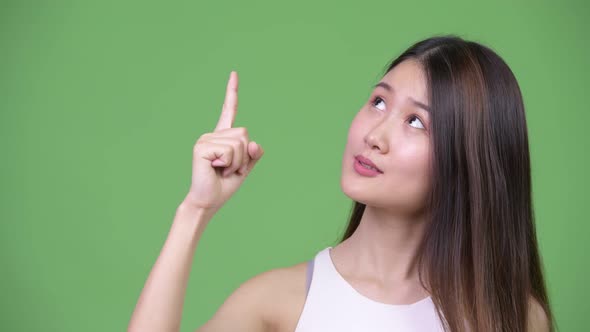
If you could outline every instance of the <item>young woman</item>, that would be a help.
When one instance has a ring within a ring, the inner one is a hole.
[[[554,331],[554,322],[548,300],[536,238],[531,196],[530,158],[523,100],[515,77],[504,61],[490,49],[480,44],[453,36],[438,36],[418,42],[392,61],[366,103],[352,120],[342,161],[341,189],[354,203],[347,230],[338,246],[321,249],[310,261],[264,272],[243,283],[198,332],[241,331],[314,332],[319,331]],[[246,128],[232,128],[237,108],[237,73],[231,72],[222,113],[215,130],[200,137],[194,147],[192,183],[188,194],[178,208],[168,237],[143,289],[129,325],[129,331],[178,331],[189,273],[195,248],[208,222],[238,188],[263,154],[263,149],[249,138]]]

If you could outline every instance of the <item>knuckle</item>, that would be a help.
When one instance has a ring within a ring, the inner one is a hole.
[[[195,144],[199,144],[198,143],[203,141],[209,138],[210,137],[210,133],[205,133],[201,135],[200,135]]]
[[[234,149],[230,146],[226,146],[226,153],[228,157],[228,164],[232,167],[234,166],[236,162],[235,157],[236,155]]]
[[[223,145],[223,153],[229,157],[233,157],[234,153],[234,150],[232,146],[228,145]]]
[[[241,150],[239,148],[235,148],[233,151],[234,161],[231,166],[231,168],[233,171],[237,170],[240,166],[242,162],[242,158],[243,159]]]
[[[235,149],[239,151],[243,151],[244,149],[244,141],[240,139],[238,139],[237,141],[236,139],[235,146],[234,144]]]
[[[237,129],[239,134],[243,136],[248,136],[248,131],[246,127],[238,127],[235,129]]]
[[[210,133],[207,133],[200,135],[198,139],[196,140],[195,145],[201,143],[205,142],[206,141],[210,138]]]
[[[248,154],[248,150],[249,142],[251,142],[247,139],[243,139],[242,141],[243,143],[243,148],[246,154]]]
[[[204,143],[200,140],[198,140],[193,146],[193,152],[197,152],[203,144]]]

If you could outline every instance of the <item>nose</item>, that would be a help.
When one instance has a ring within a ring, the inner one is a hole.
[[[389,121],[381,121],[371,130],[365,135],[364,140],[371,150],[375,149],[379,150],[380,153],[384,154],[388,152],[389,146],[387,139],[388,134],[391,130],[390,126],[384,125]]]

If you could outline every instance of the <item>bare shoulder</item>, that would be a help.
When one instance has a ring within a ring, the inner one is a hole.
[[[272,332],[293,331],[304,305],[306,294],[306,278],[307,262],[301,262],[290,266],[275,268],[256,275],[242,283],[224,302],[215,314],[207,323],[197,330],[197,332],[222,331],[263,331]]]
[[[549,321],[545,311],[542,306],[534,297],[530,296],[529,299],[529,306],[528,323],[527,321],[528,327],[528,331],[548,332],[551,331]]]
[[[276,285],[277,295],[273,298],[275,311],[274,310],[273,319],[271,324],[274,332],[291,332],[295,330],[298,321],[303,309],[306,299],[307,292],[306,288],[307,268],[307,262],[302,262],[287,267],[281,268],[275,270],[275,278],[279,283]]]

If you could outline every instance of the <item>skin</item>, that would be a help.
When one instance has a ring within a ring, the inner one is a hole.
[[[344,193],[351,198],[367,205],[366,209],[358,229],[350,238],[331,249],[330,255],[338,271],[360,293],[376,301],[391,304],[411,304],[428,296],[418,284],[413,262],[417,244],[422,235],[424,201],[429,186],[427,172],[430,151],[428,133],[428,113],[413,104],[412,99],[427,105],[426,83],[422,69],[415,61],[403,61],[380,80],[395,88],[394,94],[382,87],[376,87],[369,98],[351,122],[342,163],[341,187]],[[244,315],[260,316],[259,327],[265,331],[290,332],[294,331],[306,299],[305,279],[306,275],[306,261],[292,266],[267,271],[245,282],[228,298],[215,315],[199,332],[230,330],[239,326],[228,326],[230,321],[240,322],[240,330],[244,330]],[[364,177],[355,172],[352,164],[357,153],[369,158],[384,172],[375,178]],[[380,96],[383,100],[373,101],[375,96]]]
[[[406,60],[384,76],[380,82],[394,87],[395,93],[378,86],[352,121],[342,162],[341,187],[345,194],[367,206],[359,227],[351,237],[333,248],[330,256],[337,270],[359,293],[378,302],[401,305],[416,302],[428,296],[419,285],[414,264],[416,246],[423,233],[424,221],[424,202],[429,185],[427,172],[430,152],[428,133],[428,113],[415,106],[411,99],[426,103],[426,88],[423,72],[416,62]],[[249,140],[246,128],[233,128],[233,122],[237,109],[237,74],[232,72],[228,85],[222,114],[215,131],[201,136],[194,149],[193,181],[188,195],[178,208],[165,244],[144,286],[128,327],[128,331],[179,331],[183,304],[194,252],[207,225],[215,213],[240,185],[263,153],[262,147]],[[214,315],[197,332],[237,331],[294,332],[306,299],[305,288],[307,261],[291,266],[273,269],[256,275],[242,284],[227,298]],[[353,157],[359,153],[369,158],[384,172],[373,178],[360,176],[352,168]],[[531,331],[548,331],[546,317],[537,302],[533,300],[529,324]],[[211,167],[221,167],[224,171],[218,172]],[[378,96],[383,100],[374,100]]]
[[[414,262],[416,250],[423,234],[425,200],[430,187],[429,178],[430,147],[429,138],[429,112],[417,106],[414,101],[428,106],[426,79],[420,66],[415,60],[406,60],[387,73],[380,81],[394,87],[392,91],[380,86],[374,89],[368,101],[357,114],[351,123],[342,163],[341,188],[347,196],[366,205],[360,225],[352,236],[334,248],[331,253],[335,266],[359,292],[377,301],[392,304],[410,304],[429,296],[420,288]],[[354,156],[359,154],[368,157],[383,173],[375,177],[366,177],[358,174],[352,167]]]

